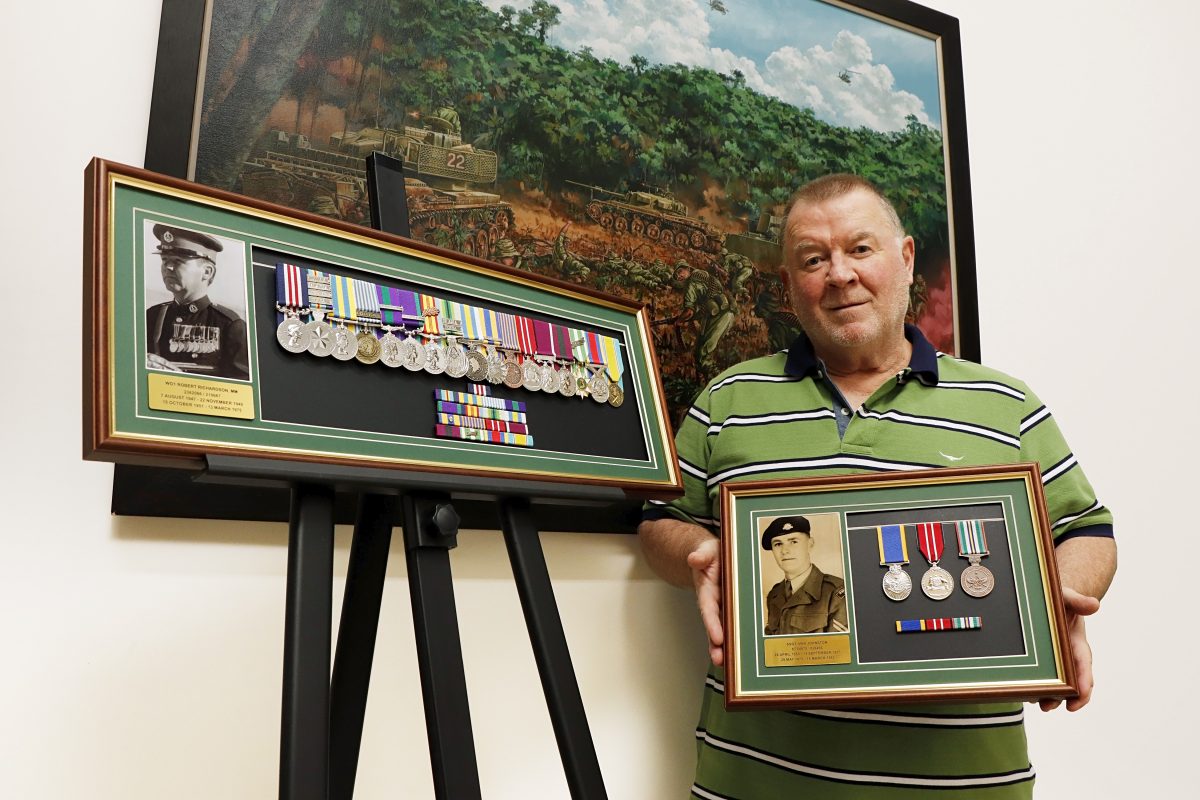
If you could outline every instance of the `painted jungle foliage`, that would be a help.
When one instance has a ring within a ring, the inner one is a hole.
[[[838,102],[832,89],[809,105],[780,97],[757,72],[654,59],[636,52],[618,61],[609,40],[555,36],[568,8],[576,30],[586,30],[585,12],[597,3],[557,6],[543,0],[491,8],[476,0],[214,0],[195,171],[195,180],[351,221],[367,221],[364,157],[377,149],[404,160],[413,237],[649,303],[666,389],[676,420],[708,379],[736,361],[786,346],[798,331],[777,280],[779,215],[790,192],[803,181],[835,170],[862,173],[890,195],[919,247],[911,314],[939,349],[955,351],[943,145],[939,126],[923,114],[902,116],[898,124],[851,124],[819,106]],[[882,76],[865,48],[842,31],[829,48],[801,52],[813,64],[826,64],[836,89]],[[707,3],[703,11],[711,29],[772,0]],[[660,13],[695,12],[696,0],[668,0]]]

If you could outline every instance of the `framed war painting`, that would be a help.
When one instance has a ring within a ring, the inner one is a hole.
[[[146,168],[351,223],[368,224],[365,156],[378,150],[402,160],[413,239],[647,304],[672,420],[677,421],[706,382],[736,361],[786,347],[799,331],[778,280],[780,217],[789,194],[805,181],[831,172],[855,172],[875,182],[896,206],[918,249],[909,316],[943,352],[979,358],[974,259],[958,20],[904,0],[678,0],[652,4],[621,0],[165,0]]]

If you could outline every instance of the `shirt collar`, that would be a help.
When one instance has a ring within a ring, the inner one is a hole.
[[[181,303],[175,302],[174,305],[178,308],[186,309],[191,313],[198,313],[208,308],[213,303],[207,294],[190,302]]]
[[[937,359],[937,352],[916,326],[905,323],[904,328],[905,338],[912,344],[912,350],[909,365],[901,374],[899,379],[902,384],[910,377],[916,377],[925,385],[936,385],[939,377]],[[801,333],[793,343],[789,349],[784,371],[788,375],[798,378],[803,378],[824,368],[823,363],[816,355],[811,342],[805,334]]]

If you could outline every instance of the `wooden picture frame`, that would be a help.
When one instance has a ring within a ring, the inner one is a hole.
[[[85,198],[84,457],[91,459],[193,468],[213,454],[513,480],[613,487],[632,497],[669,497],[681,493],[680,480],[645,308],[624,300],[388,235],[96,158],[87,169]],[[316,280],[333,283],[329,321],[379,345],[384,329],[453,349],[475,335],[500,343],[502,319],[559,334],[557,356],[542,350],[542,334],[522,346],[524,367],[549,369],[561,387],[569,372],[579,391],[555,392],[438,372],[346,354],[346,360],[314,356],[319,348],[289,352],[282,337],[286,324],[320,321]],[[205,299],[183,301],[177,261],[188,260],[207,283]],[[289,275],[287,264],[313,294],[303,304],[276,293],[276,275]],[[419,307],[371,305],[386,292],[408,291]],[[339,296],[348,304],[358,291],[357,311],[336,308]],[[197,322],[188,313],[211,316]]]
[[[874,703],[1017,700],[1075,696],[1076,677],[1039,472],[1034,463],[721,484],[725,643],[725,703],[729,709],[830,707]],[[912,592],[903,595],[904,575],[891,580],[905,560]],[[923,554],[936,554],[941,540],[940,576]],[[928,592],[918,585],[927,571]],[[976,562],[992,575],[983,577]]]

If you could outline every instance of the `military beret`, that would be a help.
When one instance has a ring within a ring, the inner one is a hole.
[[[215,238],[196,231],[156,223],[152,229],[152,233],[160,241],[156,251],[161,255],[173,255],[190,258],[199,257],[215,263],[215,253],[222,251],[223,245]]]
[[[763,533],[762,538],[762,548],[770,551],[772,539],[782,535],[793,533],[803,533],[811,537],[811,526],[809,520],[802,516],[787,516],[777,518],[770,523]]]

